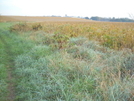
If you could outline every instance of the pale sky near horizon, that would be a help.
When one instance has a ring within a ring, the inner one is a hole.
[[[93,16],[108,17],[114,17],[118,18],[125,17],[129,17],[129,14],[134,14],[134,0],[0,0],[0,14],[3,15],[14,15],[31,16],[48,16],[52,15],[61,16],[65,16],[65,14],[69,16],[74,16],[89,17]]]

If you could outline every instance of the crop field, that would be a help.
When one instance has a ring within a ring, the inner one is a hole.
[[[0,57],[0,77],[1,81],[0,84],[1,88],[0,91],[1,99],[4,101],[8,101],[12,100],[19,101],[133,101],[134,99],[134,36],[134,23],[125,23],[97,22],[83,19],[71,18],[49,18],[49,20],[44,20],[44,18],[38,18],[38,21],[34,21],[27,19],[27,22],[23,17],[15,17],[14,16],[15,20],[3,20],[0,24]],[[19,19],[21,18],[21,23],[15,18]]]
[[[91,22],[91,20],[89,20],[77,18],[62,17],[43,17],[37,16],[39,17],[27,16],[0,16],[0,22],[19,22],[17,21],[22,22],[56,22],[54,21],[63,22]]]
[[[94,40],[100,42],[100,44],[110,48],[117,49],[128,48],[133,50],[134,52],[134,23],[117,23],[99,22],[92,22],[80,23],[76,22],[74,23],[43,23],[42,25],[42,29],[47,33],[58,33],[66,35],[70,37],[75,37],[82,36],[88,38],[90,40]]]
[[[42,23],[37,23],[27,24],[27,23],[20,25],[22,24],[15,25],[13,29],[14,30],[21,30],[26,31],[35,30],[41,30],[45,32],[50,34],[55,33],[65,35],[68,37],[85,37],[89,39],[89,40],[93,40],[97,41],[102,45],[110,48],[119,50],[125,48],[132,49],[130,50],[134,51],[134,23],[121,23],[99,22],[44,22]],[[34,36],[33,37],[34,39]]]

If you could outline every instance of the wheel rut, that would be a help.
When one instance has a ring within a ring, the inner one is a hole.
[[[10,45],[4,37],[5,35],[4,36],[0,35],[0,39],[4,46],[4,50],[6,57],[6,62],[5,62],[7,70],[7,75],[8,73],[7,78],[7,85],[8,83],[7,90],[8,90],[7,97],[7,101],[15,101],[15,85],[14,81],[15,79],[13,75],[13,69],[14,65],[13,54],[12,49]],[[5,33],[3,32],[3,34],[7,34]],[[6,37],[8,37],[7,35]]]

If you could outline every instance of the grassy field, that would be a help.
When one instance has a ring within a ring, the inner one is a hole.
[[[0,48],[1,60],[0,58],[1,80],[0,84],[1,86],[0,93],[2,96],[3,101],[10,101],[5,98],[13,96],[16,101],[134,101],[134,79],[133,75],[134,71],[134,39],[133,41],[134,35],[133,23],[120,23],[98,22],[90,22],[72,21],[62,21],[51,21],[31,23],[31,22],[12,23],[7,22],[3,23],[0,23],[1,29],[0,36],[4,41],[0,41]],[[13,92],[11,92],[9,84],[13,84],[14,88]],[[9,67],[12,75],[11,80],[8,79],[9,74]],[[14,93],[14,96],[9,94]],[[13,65],[6,66],[10,64]]]

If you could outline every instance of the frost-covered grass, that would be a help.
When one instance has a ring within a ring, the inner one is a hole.
[[[72,38],[68,40],[67,47],[60,49],[54,48],[52,44],[56,44],[52,40],[52,35],[43,33],[44,37],[40,37],[41,41],[38,39],[35,40],[36,44],[32,49],[25,53],[18,56],[15,60],[15,73],[18,79],[17,82],[17,92],[18,90],[17,99],[20,101],[118,101],[116,100],[123,101],[133,101],[134,88],[133,84],[134,80],[132,76],[133,72],[133,68],[131,67],[133,63],[133,59],[134,55],[129,49],[125,49],[121,51],[116,51],[99,45],[99,43],[93,41],[89,41],[88,39],[81,37],[76,38]],[[42,40],[46,37],[51,40]],[[28,40],[31,39],[27,37]],[[130,58],[131,62],[128,60]]]

